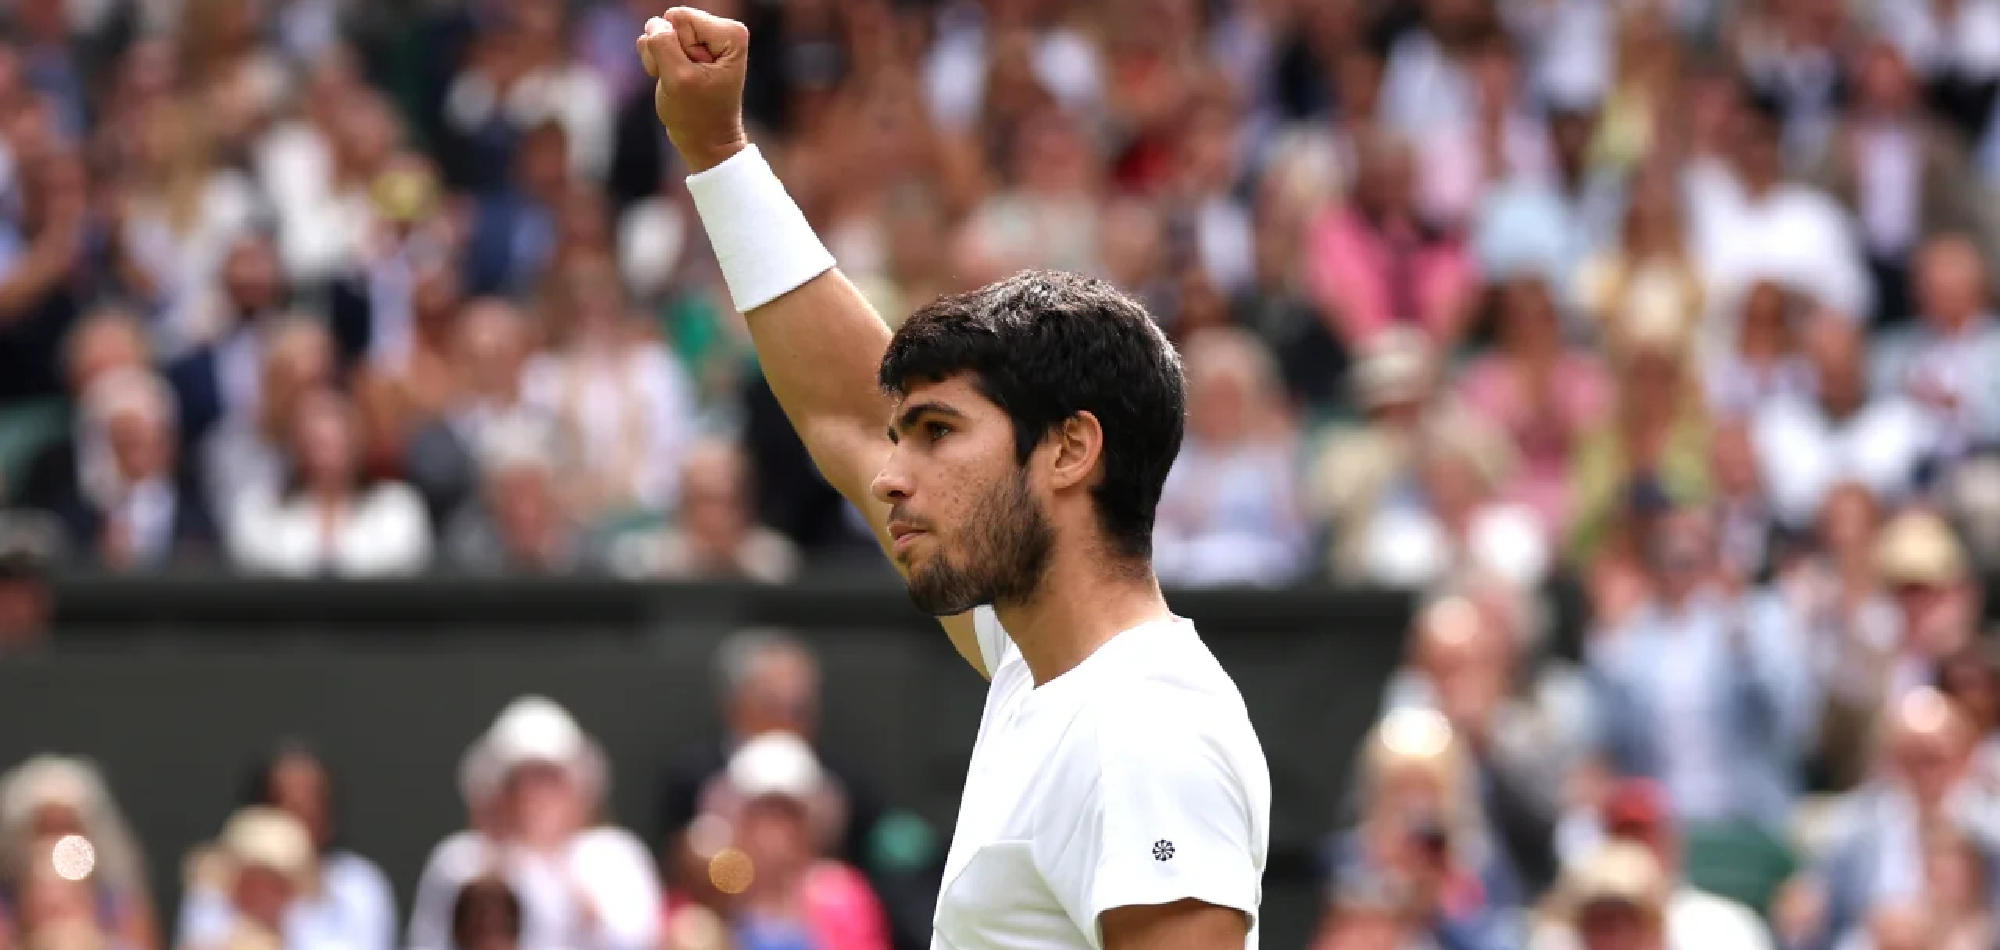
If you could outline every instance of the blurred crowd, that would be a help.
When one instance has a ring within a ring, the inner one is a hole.
[[[892,322],[925,300],[1033,266],[1097,273],[1138,295],[1182,349],[1189,381],[1189,433],[1160,507],[1154,554],[1168,584],[1280,586],[1319,579],[1413,589],[1424,603],[1327,857],[1328,909],[1319,949],[1962,950],[1994,947],[2000,887],[2000,690],[1980,580],[2000,556],[2000,0],[714,0],[698,5],[752,25],[751,129],[848,274]],[[741,316],[730,311],[631,43],[656,4],[617,0],[13,0],[0,23],[0,634],[33,624],[46,598],[14,580],[60,563],[126,572],[193,565],[275,575],[387,576],[431,570],[782,581],[813,562],[873,563],[851,509],[819,479],[758,374]],[[470,828],[438,847],[408,931],[411,945],[575,950],[576,927],[621,950],[673,938],[645,846],[591,824],[604,766],[561,712],[531,702],[504,715],[465,778]],[[700,776],[725,776],[734,805],[684,782],[665,865],[696,932],[789,947],[761,918],[923,919],[879,872],[807,860],[842,834],[816,803],[830,773],[800,743],[762,742],[719,741]],[[235,883],[183,911],[178,940],[218,942],[247,920],[294,943],[391,944],[377,875],[344,858],[310,812],[275,801],[224,830],[212,874]],[[13,881],[17,918],[72,909],[133,950],[161,946],[140,881],[81,892],[36,873]],[[1554,644],[1543,582],[1564,575],[1585,592],[1580,650]],[[325,901],[350,884],[361,911],[299,911],[308,872]],[[791,891],[727,889],[777,861]],[[867,947],[875,937],[821,935],[817,948]],[[127,861],[105,847],[104,881]]]
[[[332,764],[303,742],[287,740],[248,768],[242,799],[212,838],[180,861],[178,911],[153,900],[146,857],[99,769],[88,760],[54,754],[31,758],[0,776],[0,950],[918,950],[926,946],[941,850],[929,826],[907,812],[885,806],[867,782],[818,754],[819,669],[805,645],[779,632],[746,631],[724,642],[715,661],[724,730],[710,742],[673,752],[669,768],[655,778],[659,842],[647,842],[617,823],[605,808],[612,768],[599,744],[564,707],[539,695],[516,698],[467,748],[457,770],[466,823],[431,848],[409,907],[400,909],[389,880],[374,862],[350,848]]]

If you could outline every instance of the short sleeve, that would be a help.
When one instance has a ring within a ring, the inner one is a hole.
[[[995,610],[990,606],[976,607],[973,614],[975,637],[983,667],[989,677],[998,669],[1012,645],[1011,639],[998,619]]]
[[[1075,798],[1074,831],[1066,840],[1057,835],[1053,853],[1036,856],[1069,916],[1095,946],[1102,946],[1098,922],[1104,912],[1125,906],[1166,904],[1188,899],[1238,909],[1255,921],[1260,900],[1267,822],[1256,804],[1269,798],[1254,794],[1219,733],[1198,726],[1163,723],[1101,722],[1092,749],[1076,748],[1075,755],[1094,757],[1094,762],[1062,762],[1063,780],[1081,783],[1094,771],[1094,781]],[[1190,724],[1196,715],[1178,715],[1169,718]]]

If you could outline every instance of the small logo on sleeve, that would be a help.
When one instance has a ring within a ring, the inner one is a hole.
[[[1175,854],[1175,848],[1172,842],[1164,838],[1155,842],[1152,849],[1153,858],[1157,861],[1164,862],[1173,858]]]

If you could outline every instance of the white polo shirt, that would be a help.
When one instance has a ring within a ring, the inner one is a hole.
[[[1036,689],[1026,663],[989,607],[974,613],[981,656],[992,676],[934,918],[933,950],[1103,950],[1097,918],[1109,909],[1192,899],[1242,910],[1253,919],[1247,950],[1257,948],[1257,916],[1269,839],[1270,782],[1266,762],[1238,690],[1187,620],[1156,621],[1124,631],[1069,671]]]

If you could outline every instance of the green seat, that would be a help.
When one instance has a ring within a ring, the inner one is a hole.
[[[1796,861],[1788,845],[1769,831],[1751,823],[1695,824],[1686,829],[1683,840],[1683,865],[1685,878],[1693,886],[1742,903],[1762,913],[1766,911],[1778,888],[1796,870]]]
[[[62,438],[69,424],[69,414],[66,402],[58,397],[0,407],[0,477],[1,497],[11,497],[35,455],[45,447]]]

